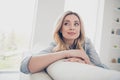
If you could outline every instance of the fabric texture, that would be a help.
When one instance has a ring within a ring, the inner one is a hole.
[[[30,75],[30,79],[33,80],[53,80],[45,71],[41,71],[41,72],[33,74]]]
[[[54,63],[49,66],[48,65],[47,71],[50,76],[55,80],[120,80],[120,72],[114,70],[110,70],[99,67],[86,64],[79,63],[77,62],[66,62],[63,60],[59,60],[61,61],[58,61]]]

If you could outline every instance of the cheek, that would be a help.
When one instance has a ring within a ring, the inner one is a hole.
[[[66,31],[63,31],[62,33],[63,37],[67,37],[68,35]]]
[[[68,31],[66,28],[62,28],[62,31],[61,29],[62,34],[67,34],[67,30]]]
[[[80,35],[80,31],[79,28],[76,32],[78,36]]]

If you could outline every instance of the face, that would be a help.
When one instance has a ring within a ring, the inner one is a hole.
[[[73,41],[77,38],[79,37],[80,33],[80,22],[77,16],[76,16],[72,14],[67,16],[66,16],[63,22],[63,23],[62,27],[61,32],[65,41]]]

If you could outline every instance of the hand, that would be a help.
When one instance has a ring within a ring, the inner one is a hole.
[[[65,59],[65,61],[74,62],[84,63],[85,65],[85,61],[79,58],[67,58],[69,59]]]
[[[63,51],[66,53],[66,57],[69,58],[77,57],[83,59],[84,60],[86,64],[90,64],[90,61],[88,56],[83,49],[79,50],[77,49],[75,50],[69,50]]]

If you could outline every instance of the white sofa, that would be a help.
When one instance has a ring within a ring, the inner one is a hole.
[[[48,74],[44,71],[41,71],[41,72],[30,75],[29,76],[29,80],[120,80],[120,72],[118,71],[113,70],[109,70],[94,66],[85,64],[81,64],[76,62],[64,62],[63,60],[59,60],[61,61],[58,61],[54,63],[47,67],[49,68],[45,69],[47,70]]]
[[[41,71],[41,72],[33,74],[30,76],[30,80],[53,80],[45,71]]]
[[[37,73],[31,74],[25,74],[21,73],[20,76],[20,80],[54,80],[44,71],[42,71]]]

